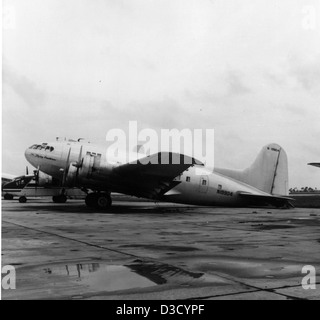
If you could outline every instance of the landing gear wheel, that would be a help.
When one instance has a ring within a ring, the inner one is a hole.
[[[21,196],[19,199],[19,202],[22,203],[26,203],[27,202],[27,198],[25,196]]]
[[[52,198],[53,202],[58,203],[65,203],[67,201],[67,197],[64,195],[60,195],[58,196],[53,196]]]
[[[112,200],[109,194],[105,193],[91,193],[89,194],[88,194],[85,200],[85,202],[87,206],[92,208],[93,207],[100,210],[107,209],[112,206]]]
[[[13,200],[14,196],[10,194],[5,194],[4,196],[4,200]]]
[[[96,206],[97,209],[106,209],[110,207],[111,207],[112,201],[110,196],[106,194],[98,194],[95,206]]]
[[[85,199],[85,202],[88,207],[94,207],[96,202],[96,195],[95,193],[91,193],[87,195]]]

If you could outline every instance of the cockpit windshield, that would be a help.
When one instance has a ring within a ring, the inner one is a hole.
[[[51,146],[48,146],[47,143],[43,143],[42,145],[37,145],[35,144],[29,147],[29,149],[45,150],[46,151],[52,152],[55,149]]]

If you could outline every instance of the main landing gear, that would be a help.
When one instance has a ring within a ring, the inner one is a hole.
[[[56,196],[54,196],[52,197],[52,201],[56,203],[65,203],[67,201],[67,197],[63,194],[60,195]]]
[[[97,192],[99,193],[89,193],[86,197],[85,202],[87,206],[91,208],[101,209],[103,209],[101,210],[110,208],[112,204],[112,200],[110,194],[101,192]]]
[[[52,197],[52,201],[56,203],[65,203],[67,200],[66,192],[64,188],[62,188],[61,191],[62,192],[58,195],[56,195]]]

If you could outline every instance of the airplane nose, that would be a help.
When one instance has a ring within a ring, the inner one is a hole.
[[[30,164],[34,166],[35,165],[34,161],[35,163],[35,159],[32,155],[32,149],[30,148],[28,148],[26,149],[24,154],[26,159]]]
[[[30,162],[30,152],[29,147],[27,150],[26,148],[24,155],[25,153],[25,157],[28,162]]]

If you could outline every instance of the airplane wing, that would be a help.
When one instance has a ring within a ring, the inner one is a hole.
[[[239,192],[240,196],[251,204],[254,205],[259,205],[263,206],[266,205],[270,205],[278,207],[288,206],[291,207],[295,207],[289,202],[291,201],[295,201],[295,199],[289,197],[283,196],[265,195],[246,193],[248,192]]]
[[[16,176],[11,174],[2,173],[1,180],[1,184],[2,186],[11,181],[15,178],[16,178]]]
[[[320,163],[310,163],[307,165],[315,166],[316,167],[320,167]]]
[[[24,176],[20,176],[16,177],[8,182],[7,182],[2,185],[4,191],[5,190],[21,189],[24,188],[34,177],[34,175],[22,175]]]
[[[169,152],[159,152],[159,153],[141,158],[136,161],[124,164],[114,168],[114,173],[125,182],[121,187],[123,190],[123,185],[125,185],[128,193],[137,196],[158,199],[165,193],[181,182],[173,180],[190,167],[196,164],[199,165],[204,165],[201,162],[191,157],[181,154]]]
[[[9,174],[2,173],[2,183],[1,181],[2,187],[6,186],[10,183],[23,180],[27,181],[27,183],[31,181],[34,177],[34,175],[28,175],[16,176]]]

